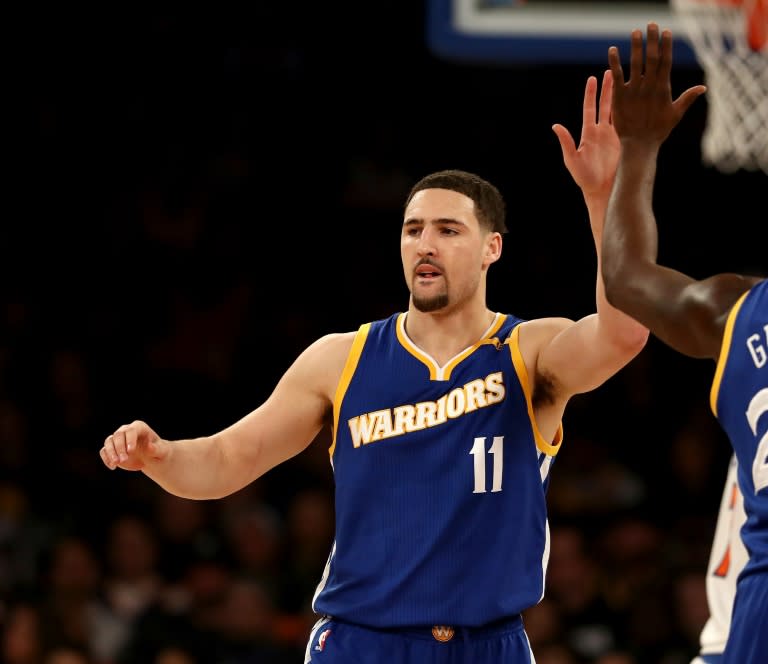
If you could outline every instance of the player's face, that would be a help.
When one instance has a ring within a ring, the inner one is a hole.
[[[401,238],[401,254],[405,276],[415,308],[423,312],[437,311],[462,303],[477,295],[484,296],[479,287],[487,267],[495,258],[489,259],[489,249],[495,235],[481,228],[475,215],[473,201],[465,195],[446,189],[425,189],[414,195],[405,212]]]

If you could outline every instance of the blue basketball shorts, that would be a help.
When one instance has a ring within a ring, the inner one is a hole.
[[[478,664],[486,663],[501,664],[532,664],[534,660],[521,618],[519,616],[484,627],[468,628],[444,626],[429,626],[421,628],[385,629],[369,628],[328,617],[321,618],[314,626],[306,649],[305,664]]]

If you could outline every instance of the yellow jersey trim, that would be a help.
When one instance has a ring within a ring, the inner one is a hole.
[[[396,327],[397,337],[401,345],[412,355],[428,368],[430,380],[446,381],[450,379],[452,371],[457,365],[481,346],[488,343],[495,343],[499,340],[493,338],[494,334],[500,329],[507,317],[505,314],[496,313],[494,320],[483,335],[481,339],[452,358],[442,367],[429,355],[420,349],[410,340],[405,331],[406,311],[398,316]]]
[[[333,407],[333,433],[332,442],[329,450],[329,454],[332,458],[335,448],[338,429],[338,422],[341,405],[342,402],[360,359],[361,354],[371,326],[370,322],[361,325],[356,334],[351,347],[340,379],[334,396]]]
[[[535,419],[527,370],[519,347],[519,333],[520,325],[517,325],[512,332],[509,343],[510,351],[514,367],[523,390],[525,397],[527,409],[536,445],[539,450],[544,453],[551,456],[555,456],[559,450],[563,437],[563,425],[561,421],[558,427],[554,439],[552,443],[547,442],[542,435],[539,430]]]
[[[710,392],[710,407],[716,418],[717,416],[717,398],[719,394],[720,385],[727,361],[728,353],[731,343],[736,318],[741,306],[749,291],[747,289],[738,299],[729,312],[726,322],[720,351]]]

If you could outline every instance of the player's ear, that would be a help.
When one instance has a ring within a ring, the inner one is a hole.
[[[495,262],[500,258],[502,249],[502,235],[496,231],[488,234],[486,241],[485,255],[484,260],[484,268]]]

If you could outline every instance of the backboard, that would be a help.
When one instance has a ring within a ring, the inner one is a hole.
[[[427,41],[432,52],[443,59],[472,63],[535,65],[565,63],[588,64],[604,64],[607,60],[607,48],[617,44],[624,54],[629,54],[629,36],[632,28],[644,29],[649,21],[655,21],[663,28],[671,28],[675,36],[675,65],[697,66],[696,58],[683,26],[667,0],[591,0],[584,2],[564,0],[427,0]]]

